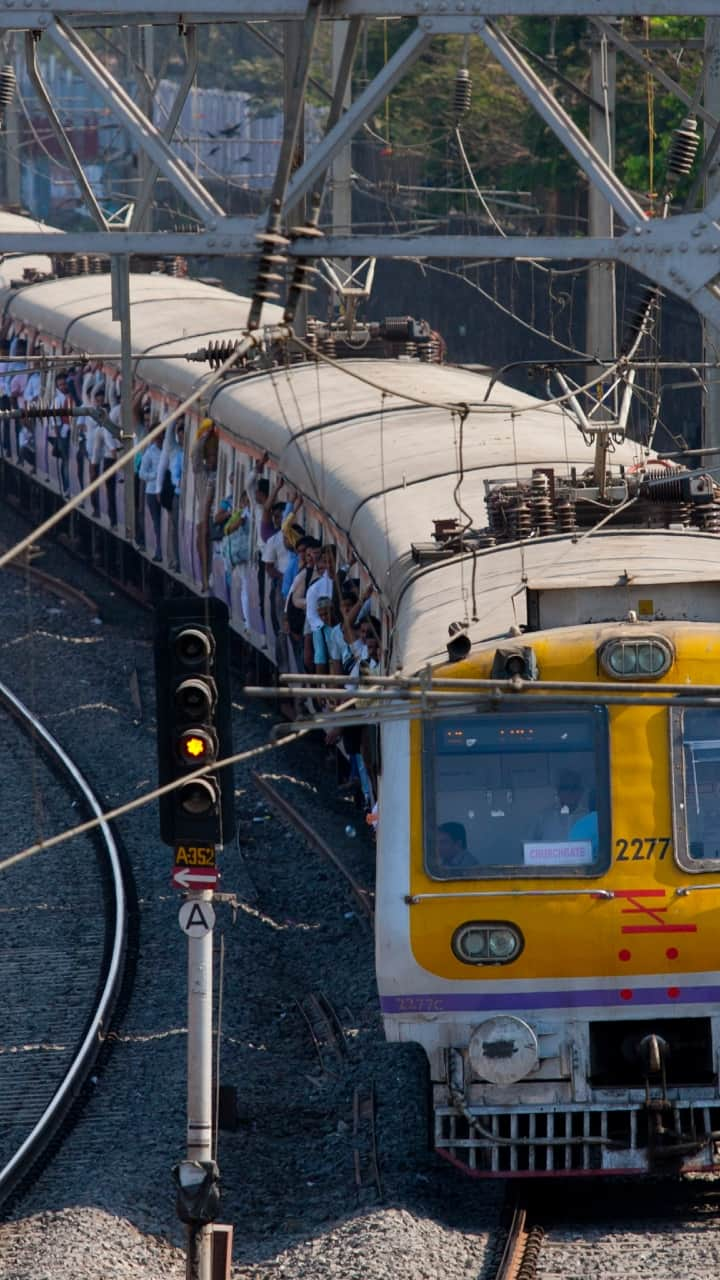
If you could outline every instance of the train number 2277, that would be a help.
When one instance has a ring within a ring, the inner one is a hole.
[[[671,837],[637,837],[630,840],[619,838],[615,841],[615,861],[643,861],[656,859],[662,862],[671,847],[672,841]]]

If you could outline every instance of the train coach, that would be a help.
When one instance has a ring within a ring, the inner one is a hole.
[[[186,456],[207,412],[219,430],[218,488],[241,492],[251,460],[260,456],[304,498],[307,528],[334,543],[374,591],[389,682],[382,693],[382,765],[378,843],[376,962],[387,1039],[422,1044],[429,1062],[435,1150],[473,1176],[672,1172],[714,1167],[720,1138],[720,967],[715,955],[720,887],[720,711],[714,691],[720,647],[719,495],[710,474],[659,462],[637,443],[622,439],[602,461],[562,406],[544,403],[469,371],[425,362],[402,342],[390,358],[272,359],[223,378],[187,417]],[[185,354],[244,330],[249,301],[198,281],[147,273],[131,277],[134,364],[159,412],[184,400],[203,374]],[[4,319],[33,330],[47,355],[101,353],[108,376],[119,366],[119,327],[112,319],[109,278],[101,272],[54,279],[27,262],[7,259],[0,296]],[[201,498],[192,466],[184,467],[178,581],[199,592],[203,585],[196,536]],[[233,625],[251,643],[262,646],[235,575],[216,564],[211,589],[229,602]],[[105,507],[78,517],[122,559],[132,553],[121,491],[115,528]],[[33,487],[58,501],[59,478],[40,425]],[[3,461],[4,491],[30,483],[15,455]],[[465,653],[448,663],[448,632],[460,625]],[[160,573],[140,556],[142,575]],[[404,697],[416,689],[412,714]]]

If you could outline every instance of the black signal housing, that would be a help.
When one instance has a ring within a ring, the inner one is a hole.
[[[229,612],[224,603],[213,598],[201,599],[193,596],[163,601],[156,607],[154,645],[157,703],[157,733],[159,786],[178,781],[181,785],[159,798],[161,839],[168,845],[195,843],[222,845],[235,835],[233,766],[215,770],[182,785],[181,780],[196,771],[232,755],[230,668],[229,663]]]

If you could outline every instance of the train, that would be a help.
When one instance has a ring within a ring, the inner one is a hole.
[[[380,723],[375,969],[386,1039],[422,1045],[428,1065],[434,1151],[475,1178],[680,1173],[717,1168],[720,1137],[720,963],[713,948],[720,924],[720,554],[720,493],[711,472],[657,456],[644,443],[608,433],[609,453],[579,429],[565,402],[550,403],[503,385],[486,373],[441,363],[426,327],[392,316],[357,351],[325,333],[301,357],[268,347],[257,362],[223,376],[187,414],[184,450],[188,461],[205,417],[213,419],[219,435],[218,494],[242,491],[250,464],[260,458],[304,499],[303,525],[352,565],[381,622],[384,681],[369,711]],[[133,366],[160,413],[181,403],[206,375],[192,353],[243,334],[251,303],[212,284],[155,270],[131,275]],[[75,360],[99,352],[109,378],[119,369],[120,328],[112,316],[109,274],[81,261],[76,274],[54,275],[54,259],[2,258],[0,292],[3,325],[31,331],[41,351]],[[161,569],[134,546],[120,484],[114,528],[104,499],[97,515],[88,506],[74,517],[128,572],[224,598],[237,634],[271,660],[246,580],[214,550],[211,583],[204,582],[197,537],[201,500],[196,473],[184,467],[177,572]],[[58,505],[61,481],[44,422],[38,422],[33,476],[11,448],[0,471],[3,494],[31,491]],[[282,310],[267,304],[264,323],[279,324]],[[48,364],[44,397],[51,400],[55,365]]]

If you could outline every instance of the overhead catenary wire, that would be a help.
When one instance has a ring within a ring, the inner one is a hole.
[[[446,402],[382,384],[357,371],[346,367],[343,363],[314,348],[294,333],[291,340],[313,358],[337,369],[345,375],[386,394],[408,402],[439,409],[449,412],[495,416],[511,412],[519,417],[529,413],[543,413],[568,402],[580,394],[593,389],[597,382],[595,378],[561,395],[521,408],[500,402],[494,404],[472,401]],[[618,357],[604,372],[606,377],[612,377],[620,369],[624,369],[626,363],[624,357]]]
[[[0,872],[27,859],[94,829],[114,821],[191,782],[228,767],[254,759],[297,741],[311,731],[312,725],[295,727],[282,736],[236,753],[205,766],[100,814],[96,817],[26,847],[0,861]],[[338,712],[344,712],[354,704],[354,697],[348,698],[346,689],[344,699],[338,706]]]
[[[55,847],[108,822],[112,822],[191,782],[224,768],[253,759],[295,741],[309,732],[309,728],[299,728],[278,739],[237,753],[213,763],[111,809],[92,819],[28,846],[14,854],[0,860],[0,872],[48,849]]]
[[[525,329],[537,336],[546,340],[578,357],[583,357],[586,362],[590,359],[589,353],[585,352],[580,349],[565,342],[554,334],[549,335],[521,317],[504,305],[491,293],[476,282],[470,279],[463,272],[441,267],[434,263],[417,260],[415,265],[423,271],[432,271],[459,279],[477,292],[486,300]],[[579,273],[588,268],[577,268]],[[477,263],[472,266],[487,265],[484,263]],[[562,271],[553,273],[560,275]],[[575,274],[574,270],[568,274]]]

